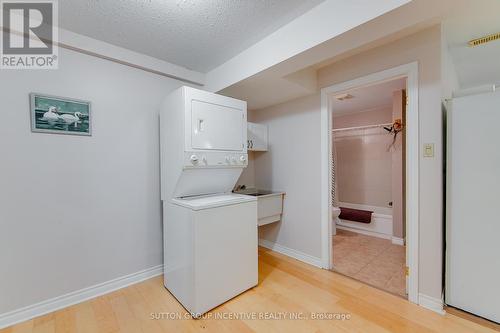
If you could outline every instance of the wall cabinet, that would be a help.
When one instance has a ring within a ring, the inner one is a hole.
[[[268,129],[267,125],[260,124],[248,122],[247,125],[247,147],[249,151],[268,151]]]

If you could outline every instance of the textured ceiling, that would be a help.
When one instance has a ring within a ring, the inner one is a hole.
[[[197,71],[206,72],[223,63],[266,36],[323,1],[324,0],[65,0],[59,2],[59,23],[62,28],[176,64]]]

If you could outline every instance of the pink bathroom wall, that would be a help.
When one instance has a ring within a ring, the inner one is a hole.
[[[392,105],[388,105],[390,106],[375,109],[375,110],[361,112],[351,113],[345,115],[333,116],[333,127],[334,129],[350,127],[361,126],[373,125],[383,123],[388,123],[392,122]]]
[[[377,128],[366,130],[358,130],[334,133],[336,160],[337,201],[381,207],[389,207],[389,203],[392,199],[392,153],[387,149],[392,140],[390,135],[382,129]],[[353,113],[333,118],[333,128],[345,128],[379,124],[392,122],[392,106],[370,111]]]

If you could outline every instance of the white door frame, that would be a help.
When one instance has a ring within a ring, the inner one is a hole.
[[[355,79],[337,84],[321,89],[321,211],[322,267],[330,270],[333,266],[332,222],[331,195],[332,174],[331,170],[332,138],[332,115],[329,96],[353,89],[371,85],[403,77],[407,77],[407,94],[406,141],[406,233],[407,261],[409,270],[408,285],[408,298],[410,302],[418,303],[418,282],[419,226],[419,136],[418,81],[418,63],[414,62],[371,74]]]

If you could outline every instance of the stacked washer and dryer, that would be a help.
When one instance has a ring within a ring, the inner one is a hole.
[[[169,95],[164,101],[160,114],[161,166],[161,197],[163,204],[164,268],[164,285],[190,313],[196,317],[225,302],[257,284],[258,280],[257,243],[257,203],[255,197],[233,194],[232,190],[248,161],[246,144],[247,134],[247,102],[188,87],[181,87]]]

